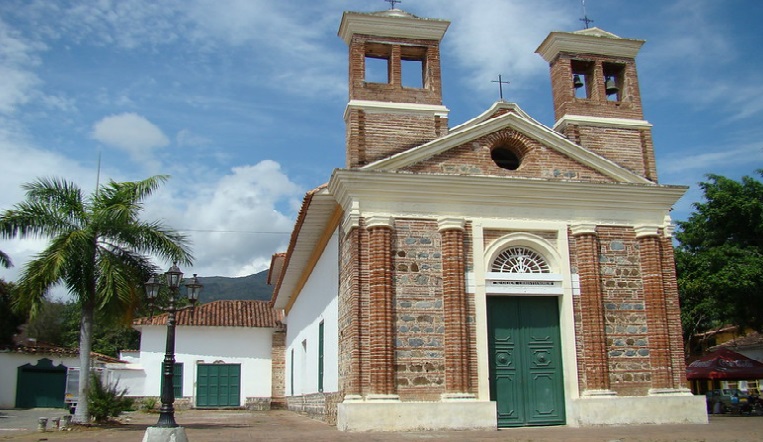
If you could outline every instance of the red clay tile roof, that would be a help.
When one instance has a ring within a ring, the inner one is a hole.
[[[308,210],[315,194],[328,187],[328,183],[325,183],[306,193],[304,199],[296,220],[295,225],[291,234],[288,248],[283,257],[279,258],[278,278],[275,282],[275,286],[272,298],[269,302],[273,307],[280,292],[286,272],[284,271],[288,268],[303,225],[304,225]]]
[[[13,345],[0,348],[0,352],[29,354],[46,355],[52,355],[60,357],[79,357],[79,348],[67,348],[54,346],[46,344],[41,345]],[[94,360],[105,363],[124,363],[125,361],[109,356],[94,352],[91,352],[91,359]]]
[[[199,305],[194,308],[186,307],[176,312],[176,326],[208,326],[231,327],[280,327],[282,316],[270,306],[270,301],[236,300],[221,300]],[[134,321],[132,325],[166,325],[168,314],[164,313],[151,318],[147,317],[139,318]]]

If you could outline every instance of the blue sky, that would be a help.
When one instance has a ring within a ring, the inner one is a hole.
[[[101,180],[138,180],[160,172],[173,177],[146,205],[146,217],[160,219],[191,236],[197,261],[195,267],[183,270],[203,275],[242,276],[266,269],[273,252],[284,251],[303,193],[325,182],[334,168],[344,167],[344,125],[342,116],[347,100],[347,49],[337,35],[342,12],[388,10],[389,4],[381,0],[237,0],[87,1],[1,0],[0,13],[0,211],[23,199],[21,184],[42,176],[64,176],[91,192],[96,182],[98,158],[101,154]],[[674,219],[685,219],[700,195],[696,185],[708,172],[739,178],[763,166],[763,32],[758,28],[763,17],[763,2],[756,0],[587,0],[586,10],[594,25],[622,37],[648,40],[637,59],[645,117],[652,124],[660,183],[692,186],[673,211]],[[450,110],[451,127],[482,113],[498,98],[497,75],[508,81],[503,94],[544,124],[554,125],[547,64],[534,51],[549,32],[581,30],[583,12],[580,0],[405,0],[397,7],[422,17],[451,20],[441,51],[445,104]],[[42,241],[0,241],[0,249],[11,255],[17,267],[0,271],[0,278],[14,280],[28,257],[40,249]]]

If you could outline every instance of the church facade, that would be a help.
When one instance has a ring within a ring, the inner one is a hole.
[[[556,123],[545,127],[513,103],[500,101],[468,122],[449,128],[447,107],[443,104],[439,46],[450,22],[417,17],[395,9],[376,13],[345,12],[338,32],[349,48],[349,99],[344,116],[346,124],[346,167],[334,171],[327,184],[306,194],[287,252],[274,256],[270,277],[275,286],[273,305],[284,310],[287,327],[283,379],[289,408],[317,415],[345,430],[467,429],[538,425],[600,425],[605,424],[707,422],[704,399],[687,391],[669,211],[687,189],[658,183],[650,125],[643,117],[635,59],[643,41],[622,38],[597,28],[573,32],[552,32],[536,50],[549,63]],[[404,86],[404,70],[421,70],[421,85]],[[369,64],[382,62],[387,78],[367,79]]]

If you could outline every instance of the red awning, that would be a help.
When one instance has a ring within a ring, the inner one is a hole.
[[[763,363],[760,362],[725,348],[722,348],[691,363],[687,368],[687,379],[691,380],[698,379],[744,380],[763,379]]]

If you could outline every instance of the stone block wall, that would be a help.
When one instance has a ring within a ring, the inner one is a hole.
[[[395,223],[393,246],[393,256],[396,320],[396,381],[400,400],[438,400],[445,389],[445,370],[444,347],[445,330],[442,291],[442,248],[441,239],[436,221],[397,219]]]
[[[271,409],[271,398],[259,397],[246,397],[245,409],[252,411],[265,411]]]
[[[330,425],[336,425],[337,408],[337,404],[342,401],[342,395],[338,393],[315,393],[313,394],[298,396],[291,396],[287,397],[288,409],[291,411],[300,413],[306,415],[310,418],[324,422]]]
[[[633,396],[646,395],[651,385],[651,369],[646,310],[641,269],[641,259],[639,246],[632,229],[625,227],[601,227],[597,228],[600,250],[600,264],[605,320],[605,331],[610,373],[610,388],[621,395]]]

